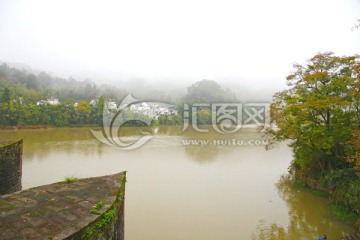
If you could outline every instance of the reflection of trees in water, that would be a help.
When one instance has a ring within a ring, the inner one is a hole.
[[[97,144],[97,149],[96,147],[97,153],[97,155],[100,159],[104,150],[104,146],[105,147],[103,143],[99,142]]]
[[[230,146],[226,145],[227,141],[230,141],[230,135],[217,133],[209,128],[211,127],[207,127],[210,131],[206,133],[200,133],[191,129],[187,130],[182,133],[182,140],[187,142],[189,145],[184,144],[185,149],[185,153],[192,159],[197,162],[201,164],[211,163],[218,159],[220,159],[218,155],[221,155],[223,160],[225,158],[226,154],[233,150],[234,146]],[[214,144],[215,141],[218,144]]]
[[[92,135],[89,129],[83,128],[56,128],[52,129],[40,129],[28,130],[6,131],[2,131],[0,140],[4,138],[12,140],[19,139],[24,139],[23,157],[26,162],[35,159],[42,161],[47,159],[52,152],[60,151],[63,153],[70,155],[80,150],[84,154],[91,155],[96,154],[100,155],[102,151],[98,149],[100,145],[96,139]]]
[[[240,144],[246,144],[250,140],[257,140],[261,139],[261,135],[257,133],[254,129],[242,129],[234,133],[228,134],[220,133],[215,131],[212,126],[202,126],[200,128],[210,130],[205,133],[200,133],[196,131],[191,128],[181,133],[183,140],[187,141],[188,145],[184,144],[185,152],[194,160],[202,164],[212,162],[218,159],[221,160],[226,160],[226,155],[236,150],[237,152],[242,148],[248,148],[252,146],[245,146]],[[203,144],[202,140],[203,141],[208,141],[207,143]]]
[[[277,224],[276,223],[266,224],[265,220],[260,220],[259,223],[256,228],[256,235],[252,235],[252,239],[265,240],[274,240],[291,239],[291,237],[287,234],[286,230]],[[297,237],[293,239],[300,239]]]
[[[55,128],[53,129],[25,129],[13,131],[0,131],[0,141],[23,139],[24,143],[23,160],[28,161],[37,160],[42,161],[46,160],[55,152],[60,152],[69,156],[71,156],[76,153],[80,153],[85,156],[92,156],[96,155],[101,158],[102,153],[107,146],[96,139],[92,134],[88,128]],[[172,126],[170,127],[151,128],[147,127],[142,128],[138,127],[125,127],[120,129],[119,136],[141,136],[145,132],[153,132],[154,135],[158,135],[177,136],[182,134],[182,126]],[[102,130],[99,128],[95,130]]]
[[[292,185],[288,177],[282,177],[276,185],[280,196],[286,203],[289,209],[288,213],[290,220],[288,225],[286,228],[274,222],[270,223],[266,223],[264,220],[260,220],[251,239],[268,240],[313,239],[317,239],[319,235],[326,234],[329,239],[336,239],[346,234],[343,229],[350,231],[351,228],[343,225],[338,221],[329,215],[328,204],[326,200],[307,191],[295,189]]]
[[[69,156],[78,153],[87,156],[91,156],[95,154],[101,156],[102,152],[102,148],[106,147],[104,144],[99,142],[91,133],[89,129],[85,128],[56,128],[52,129],[42,129],[10,131],[1,131],[0,140],[11,140],[24,139],[24,161],[30,161],[34,159],[42,161],[47,159],[53,153],[58,151]],[[225,159],[227,154],[239,146],[230,146],[226,145],[226,141],[233,139],[240,139],[245,141],[251,139],[259,137],[253,131],[247,130],[242,130],[233,134],[221,134],[213,130],[213,126],[201,126],[201,129],[208,129],[209,133],[199,133],[190,127],[185,131],[183,131],[183,126],[162,126],[158,127],[128,127],[120,128],[119,134],[126,137],[131,136],[140,137],[145,132],[151,133],[154,137],[169,136],[175,136],[176,140],[172,142],[183,146],[187,155],[195,161],[202,164],[212,162],[218,159]],[[207,140],[212,143],[206,146],[196,145],[190,145],[186,146],[180,141],[183,140]],[[214,146],[213,143],[214,140],[225,140],[218,145]],[[163,138],[168,142],[173,140]]]
[[[55,153],[59,152],[69,157],[73,157],[73,155],[79,153],[83,156],[88,157],[96,155],[100,158],[102,154],[104,148],[104,144],[95,140],[83,140],[81,141],[51,142],[44,145],[42,144],[34,144],[31,146],[31,150],[25,146],[23,154],[25,161],[31,161],[35,159],[41,161],[47,160],[49,156]]]
[[[205,164],[210,163],[216,160],[217,159],[220,152],[218,147],[200,146],[186,146],[185,149],[186,154],[190,156],[190,158],[197,162],[201,164]]]
[[[178,136],[183,134],[183,130],[182,132],[183,127],[182,126],[178,126],[174,125],[176,126],[162,126],[154,128],[156,129],[155,135],[156,134],[170,136]]]

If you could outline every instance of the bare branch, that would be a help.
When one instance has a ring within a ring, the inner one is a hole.
[[[352,26],[352,30],[355,30],[360,28],[360,17],[358,20],[357,18],[357,22],[353,28]]]

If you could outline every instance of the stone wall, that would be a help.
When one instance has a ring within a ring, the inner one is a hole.
[[[0,240],[22,239],[33,240],[45,239],[54,240],[124,240],[124,202],[125,194],[126,172],[123,172],[113,175],[67,181],[42,186],[0,196]]]
[[[23,142],[24,141],[20,140],[15,142],[6,142],[0,143],[0,195],[14,192],[22,190],[22,184],[21,180],[22,176],[22,152]]]
[[[121,185],[119,190],[116,195],[116,198],[110,207],[96,220],[74,234],[64,239],[65,240],[124,240],[124,220],[125,212],[124,214],[125,198],[125,190],[126,176],[126,172],[120,173],[123,175],[119,180]]]

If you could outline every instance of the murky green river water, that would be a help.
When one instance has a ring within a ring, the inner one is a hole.
[[[297,191],[285,186],[276,185],[282,174],[286,173],[292,157],[291,149],[285,144],[280,144],[270,151],[265,151],[258,134],[252,129],[242,129],[235,134],[199,133],[188,130],[183,132],[178,128],[161,128],[156,130],[152,139],[140,148],[127,151],[108,146],[95,139],[88,128],[69,129],[53,129],[0,131],[0,141],[24,138],[23,167],[23,189],[64,180],[65,176],[74,176],[80,178],[105,175],[127,170],[128,179],[126,193],[126,240],[230,240],[263,239],[316,239],[321,234],[326,233],[330,239],[335,239],[351,231],[351,228],[330,216],[326,200],[305,191]],[[139,130],[135,128],[124,129],[122,134],[130,137],[139,134]]]

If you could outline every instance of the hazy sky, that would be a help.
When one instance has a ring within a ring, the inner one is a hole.
[[[65,77],[72,76],[81,80],[86,77],[91,79],[124,80],[139,78],[149,81],[161,80],[194,82],[203,79],[211,79],[219,81],[253,81],[253,85],[282,85],[294,62],[301,62],[320,51],[332,51],[339,55],[347,55],[360,53],[360,30],[351,30],[360,16],[360,0],[260,0],[256,1],[206,0],[129,0],[125,1],[53,0],[0,0],[0,61],[25,63],[35,69],[42,70]]]

